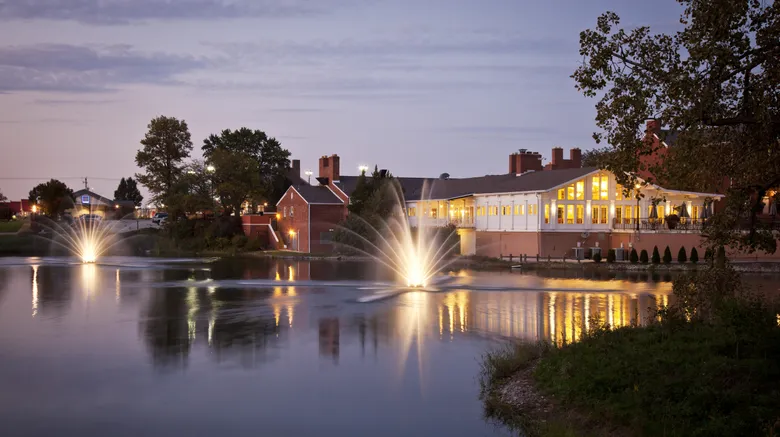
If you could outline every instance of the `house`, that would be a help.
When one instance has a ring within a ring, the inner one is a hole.
[[[107,218],[107,215],[113,214],[121,205],[113,200],[100,195],[88,189],[81,189],[73,193],[74,205],[70,212],[73,217],[79,217],[88,214],[98,215],[103,218]]]
[[[0,202],[0,209],[7,209],[7,213],[6,213],[9,217],[13,216],[20,217],[24,217],[28,215],[32,212],[32,205],[28,199],[22,199],[18,201],[12,201]]]

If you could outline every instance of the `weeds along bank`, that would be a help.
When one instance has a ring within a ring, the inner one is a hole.
[[[724,436],[771,436],[780,433],[780,328],[778,324],[778,306],[743,286],[739,273],[727,264],[681,275],[674,283],[675,304],[656,311],[649,326],[612,329],[597,318],[591,320],[589,333],[580,342],[557,348],[547,345],[514,345],[486,354],[483,361],[482,394],[487,415],[533,435]]]

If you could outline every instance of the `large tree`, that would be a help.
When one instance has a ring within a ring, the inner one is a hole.
[[[184,172],[183,160],[189,156],[192,149],[191,136],[186,122],[172,117],[162,116],[152,119],[148,126],[148,131],[141,143],[144,147],[137,152],[135,160],[137,165],[145,171],[141,174],[136,174],[137,180],[149,190],[154,200],[160,202],[172,194],[174,187]]]
[[[114,193],[114,199],[122,201],[132,201],[135,206],[140,206],[142,202],[143,198],[137,186],[136,181],[131,177],[121,179],[118,186]]]
[[[260,198],[264,198],[266,192],[263,188],[258,161],[250,155],[242,151],[218,148],[210,154],[209,162],[213,169],[214,190],[221,203],[226,215],[240,211],[242,204],[246,201],[256,201]]]
[[[8,200],[8,199],[2,192],[1,190],[0,193],[0,202],[4,202]]]
[[[593,135],[597,142],[606,141],[611,148],[598,158],[601,166],[613,171],[624,186],[632,186],[638,170],[650,170],[664,185],[695,190],[723,190],[727,195],[727,208],[708,223],[707,236],[713,245],[734,245],[746,250],[775,251],[775,237],[757,218],[765,192],[780,185],[780,4],[755,0],[677,0],[684,8],[681,18],[681,29],[673,34],[653,33],[647,25],[621,30],[619,17],[611,11],[598,17],[596,28],[580,33],[580,53],[584,59],[573,75],[578,89],[588,97],[598,97],[596,123],[600,131]],[[645,119],[658,119],[677,138],[662,163],[644,169],[641,157],[653,153],[651,142],[642,129]],[[746,225],[747,231],[738,230]]]
[[[49,181],[35,186],[29,193],[29,201],[37,206],[42,214],[52,217],[56,216],[65,210],[73,206],[73,191],[64,183],[54,178]]]
[[[201,160],[195,160],[184,167],[182,174],[177,180],[170,192],[165,198],[165,207],[171,216],[176,217],[181,217],[194,214],[199,211],[214,210],[215,205],[213,184],[211,172],[209,172],[205,163]]]
[[[243,127],[234,131],[228,129],[224,130],[218,135],[213,134],[206,138],[202,147],[203,155],[209,164],[215,157],[215,153],[218,149],[251,157],[256,161],[259,178],[257,182],[258,186],[252,188],[253,196],[252,200],[256,202],[264,201],[275,203],[291,183],[287,179],[287,175],[290,164],[290,152],[282,147],[279,141],[260,130],[253,130]]]

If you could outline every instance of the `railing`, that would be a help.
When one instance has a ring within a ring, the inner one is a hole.
[[[665,219],[633,218],[627,219],[625,218],[621,220],[613,219],[612,228],[616,230],[625,230],[629,231],[634,230],[656,232],[700,232],[707,228],[707,219],[693,219],[691,218],[683,219],[671,226]],[[759,226],[768,228],[776,231],[780,231],[780,218],[773,218],[769,219],[763,218],[759,220]],[[737,229],[750,229],[750,224],[747,222],[738,224]]]
[[[475,220],[473,219],[466,218],[462,219],[453,219],[449,220],[449,223],[454,225],[457,227],[474,227],[475,225]]]

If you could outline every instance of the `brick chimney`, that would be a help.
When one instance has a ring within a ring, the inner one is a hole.
[[[563,164],[563,149],[560,147],[553,147],[552,149],[552,153],[551,164],[553,169],[558,168]]]
[[[582,154],[581,149],[577,148],[571,148],[570,151],[570,157],[569,162],[570,160],[569,168],[578,168],[582,167]]]
[[[530,171],[542,171],[541,155],[535,152],[530,152],[522,149],[518,152],[512,153],[509,157],[509,174],[521,174]]]
[[[649,119],[646,123],[646,132],[649,133],[653,133],[658,134],[661,130],[661,125],[660,121],[653,119]]]
[[[320,158],[319,163],[319,179],[327,179],[327,183],[331,183],[335,181],[339,181],[340,175],[340,157],[336,154],[329,156],[324,156]]]
[[[300,166],[300,160],[296,159],[291,161],[291,166],[288,170],[287,178],[296,183],[301,180],[300,175],[301,177]]]

